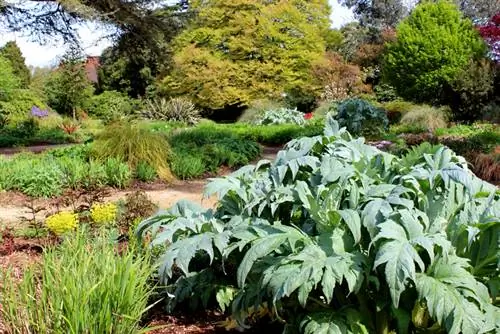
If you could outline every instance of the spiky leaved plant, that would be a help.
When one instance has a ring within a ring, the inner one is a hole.
[[[498,284],[498,238],[500,226],[500,202],[497,188],[477,178],[467,169],[465,160],[444,147],[428,146],[411,151],[399,158],[365,144],[363,138],[355,139],[329,117],[324,135],[290,141],[274,162],[260,161],[256,166],[247,166],[229,176],[215,180],[207,186],[206,195],[218,194],[220,199],[216,210],[204,210],[185,201],[143,222],[137,229],[138,236],[152,238],[151,245],[164,245],[164,250],[160,259],[159,279],[167,286],[172,307],[188,301],[195,306],[200,300],[206,307],[214,300],[244,327],[249,325],[248,317],[254,310],[264,306],[280,320],[288,332],[319,333],[408,333],[447,331],[451,333],[483,333],[499,331],[497,300]]]

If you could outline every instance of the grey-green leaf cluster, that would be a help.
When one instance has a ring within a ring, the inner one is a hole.
[[[193,306],[216,307],[226,311],[243,328],[248,328],[264,315],[282,324],[287,332],[318,333],[415,333],[419,332],[480,333],[498,332],[500,323],[498,303],[499,263],[500,193],[496,187],[479,179],[468,170],[465,160],[446,147],[427,145],[415,148],[399,158],[365,144],[363,138],[354,138],[333,119],[328,118],[324,135],[293,140],[271,161],[264,161],[242,168],[231,175],[213,180],[206,188],[206,196],[219,195],[216,209],[206,210],[186,202],[180,202],[172,208],[146,220],[139,225],[137,235],[159,249],[159,278],[166,287],[171,307]],[[268,312],[252,312],[258,309]]]

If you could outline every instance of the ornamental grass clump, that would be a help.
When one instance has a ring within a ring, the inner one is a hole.
[[[171,151],[169,143],[163,135],[140,127],[135,124],[126,124],[118,123],[109,127],[100,134],[94,143],[93,148],[93,154],[98,160],[105,161],[110,158],[115,158],[125,162],[134,170],[140,162],[145,162],[155,169],[159,177],[166,181],[171,181],[173,177],[169,167],[169,161],[171,157]]]
[[[20,282],[7,271],[0,269],[0,322],[5,328],[5,333],[19,334],[34,333],[139,333],[147,331],[141,328],[141,320],[149,308],[148,303],[153,295],[153,287],[148,283],[154,267],[150,265],[149,256],[124,249],[119,252],[113,237],[114,232],[106,229],[92,232],[82,227],[78,232],[64,239],[60,245],[46,249],[42,256],[41,264],[35,268],[31,267],[24,272]]]
[[[116,204],[109,202],[111,203],[94,203],[90,210],[90,214],[93,222],[99,225],[106,225],[115,222],[117,218],[118,208]]]
[[[57,213],[48,217],[45,222],[46,227],[53,233],[58,236],[65,234],[76,229],[78,225],[78,215],[72,212],[68,211],[63,211],[58,213]]]

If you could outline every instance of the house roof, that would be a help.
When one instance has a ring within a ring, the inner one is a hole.
[[[86,60],[85,61],[85,68],[87,75],[87,77],[91,82],[98,83],[98,69],[100,66],[100,57],[96,56],[88,56]]]

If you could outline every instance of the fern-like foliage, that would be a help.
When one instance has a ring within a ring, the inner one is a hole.
[[[485,333],[499,331],[498,308],[494,305],[498,292],[498,240],[500,195],[496,187],[480,180],[469,171],[463,159],[444,147],[422,146],[399,158],[365,144],[362,138],[354,139],[332,119],[328,117],[324,135],[290,141],[274,161],[264,161],[242,168],[229,176],[213,180],[206,188],[206,196],[217,194],[220,200],[215,210],[204,210],[185,201],[144,221],[136,233],[153,247],[159,247],[159,279],[166,285],[171,307],[190,301],[191,306],[218,306],[232,317],[228,323],[246,328],[254,324],[256,316],[267,316],[285,323],[287,330],[308,333],[406,333],[441,329],[453,333]]]

